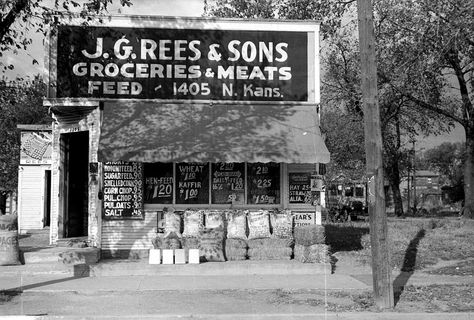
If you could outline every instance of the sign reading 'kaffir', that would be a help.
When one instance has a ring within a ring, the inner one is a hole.
[[[288,31],[221,30],[140,28],[61,26],[58,34],[57,97],[135,98],[140,99],[179,99],[261,101],[308,101],[308,32]]]

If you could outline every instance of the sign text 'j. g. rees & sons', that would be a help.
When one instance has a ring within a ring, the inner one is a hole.
[[[91,97],[114,98],[227,100],[276,101],[308,101],[308,71],[307,32],[229,30],[217,30],[128,28],[62,26],[59,30],[58,38],[57,93],[58,97]]]

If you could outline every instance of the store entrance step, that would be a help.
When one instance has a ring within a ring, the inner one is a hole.
[[[63,238],[57,239],[56,244],[57,247],[79,248],[83,248],[88,247],[88,237],[86,236],[82,236],[84,237],[79,237]]]
[[[185,275],[189,276],[208,275],[286,275],[314,275],[331,274],[331,265],[326,263],[303,263],[293,260],[268,260],[254,261],[250,260],[240,261],[212,262],[197,264],[180,264],[164,265],[148,264],[148,260],[143,259],[135,260],[109,259],[105,259],[96,264],[89,267],[89,275],[94,276],[158,275],[162,276],[169,275]]]

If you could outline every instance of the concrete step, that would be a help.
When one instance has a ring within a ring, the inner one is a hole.
[[[87,236],[83,236],[81,237],[61,238],[56,240],[56,246],[59,247],[65,247],[72,248],[70,247],[79,248],[84,248],[88,246],[88,238]]]
[[[243,261],[213,262],[197,264],[165,265],[151,265],[145,260],[102,260],[96,264],[77,264],[49,263],[33,263],[17,266],[4,266],[0,267],[0,275],[63,275],[79,277],[128,276],[225,276],[233,275],[235,276],[258,275],[318,275],[331,274],[331,264],[303,263],[294,260],[254,261],[249,260]]]
[[[322,263],[303,263],[293,260],[286,260],[254,261],[250,260],[240,261],[212,262],[197,264],[152,265],[148,264],[147,260],[102,260],[99,264],[87,266],[90,276],[102,276],[153,275],[176,275],[174,276],[185,275],[189,276],[198,275],[310,275],[331,274],[331,265]]]
[[[48,247],[44,248],[21,248],[23,260],[26,265],[31,264],[48,264],[57,263],[69,265],[84,264],[88,265],[97,263],[100,258],[100,249],[88,247],[84,248],[76,248],[54,247]]]

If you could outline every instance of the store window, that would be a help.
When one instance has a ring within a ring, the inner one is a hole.
[[[247,204],[280,204],[280,165],[277,163],[249,163],[247,166]]]
[[[176,200],[176,204],[209,204],[209,163],[176,163],[176,183],[175,187]]]
[[[297,172],[299,173],[289,173],[288,185],[289,195],[289,204],[311,204],[312,200],[311,189],[310,181],[311,182],[311,173]]]
[[[363,186],[356,186],[355,189],[355,196],[358,197],[363,197],[364,195],[364,190]]]
[[[144,174],[145,178],[144,187],[144,203],[149,204],[173,204],[173,189],[174,185],[173,172],[173,163],[144,163]]]
[[[144,163],[144,204],[179,205],[249,205],[276,205],[281,204],[281,169],[279,163],[242,163]],[[291,173],[290,177],[291,181],[290,203],[308,203],[310,192],[310,174],[302,173]]]
[[[344,195],[347,197],[353,197],[354,195],[354,188],[350,186],[346,187],[345,186],[345,190]]]
[[[211,200],[212,204],[245,204],[245,163],[218,163],[212,164],[211,175]]]

